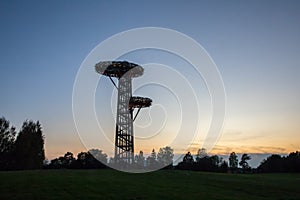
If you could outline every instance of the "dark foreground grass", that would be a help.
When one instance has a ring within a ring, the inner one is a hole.
[[[249,175],[237,174],[226,174],[180,171],[161,171],[143,174],[132,174],[124,173],[112,170],[43,170],[41,171],[28,171],[6,172],[0,172],[0,199],[36,199],[40,200],[45,199],[200,199],[229,199],[227,200],[242,199],[280,199],[284,200],[293,199],[300,199],[300,174],[253,174]]]

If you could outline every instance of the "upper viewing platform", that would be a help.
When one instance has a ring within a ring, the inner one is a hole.
[[[138,77],[143,75],[144,69],[140,66],[136,64],[127,62],[128,61],[104,61],[97,63],[95,66],[95,68],[97,72],[106,76],[112,77],[116,77],[120,79],[125,73],[127,78],[133,78]]]

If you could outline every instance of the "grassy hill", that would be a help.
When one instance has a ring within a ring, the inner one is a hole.
[[[30,171],[0,172],[0,177],[1,181],[0,188],[0,199],[102,199],[200,199],[226,199],[230,200],[239,199],[253,199],[257,200],[262,199],[300,199],[299,184],[300,186],[300,174],[251,174],[247,175],[239,174],[225,174],[183,171],[161,171],[143,174],[132,174],[124,173],[112,170],[43,170],[41,171]]]

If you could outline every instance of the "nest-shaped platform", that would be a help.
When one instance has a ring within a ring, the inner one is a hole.
[[[130,108],[139,108],[150,107],[152,103],[152,100],[150,98],[144,97],[134,96],[130,98],[129,105]]]
[[[131,78],[138,77],[143,75],[144,69],[140,66],[136,64],[127,62],[128,61],[104,61],[97,63],[95,66],[96,72],[97,72],[106,76],[120,78],[126,75],[125,77]]]

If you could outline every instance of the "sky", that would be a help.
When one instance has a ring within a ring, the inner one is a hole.
[[[226,91],[226,115],[223,129],[218,140],[210,154],[228,154],[233,151],[240,153],[259,153],[263,154],[276,153],[285,154],[300,148],[300,102],[300,1],[177,1],[66,1],[0,1],[0,89],[1,93],[0,104],[0,114],[10,121],[18,130],[26,119],[40,120],[45,137],[46,158],[51,159],[70,151],[76,154],[87,149],[76,129],[72,112],[72,92],[77,73],[86,56],[100,43],[114,34],[134,28],[149,27],[160,27],[172,29],[184,33],[202,45],[216,64],[222,77]],[[147,152],[169,144],[168,139],[172,134],[180,117],[180,111],[176,109],[176,101],[170,98],[171,94],[158,88],[146,88],[136,91],[137,94],[150,96],[159,104],[150,109],[142,111],[137,120],[136,135],[142,137],[143,131],[138,129],[147,125],[149,131],[162,131],[154,129],[160,127],[163,120],[168,121],[158,143],[153,141],[135,145],[137,148]],[[115,97],[111,99],[114,89],[108,79],[100,79],[95,97],[99,103],[95,105],[97,116],[107,135],[112,141],[114,136],[114,114]],[[145,50],[140,52],[132,52],[121,57],[122,60],[128,60],[145,65],[145,78],[155,79],[155,75],[151,75],[151,65],[145,64],[159,62],[172,67],[183,74],[189,72],[182,60],[158,51]],[[199,115],[191,113],[192,117],[200,118],[201,122],[198,136],[188,150],[195,154],[202,145],[202,138],[207,132],[211,116],[210,96],[202,79],[191,79],[191,83],[195,86],[200,106]],[[182,103],[190,110],[193,104],[187,97]],[[166,117],[161,105],[165,105],[170,112]],[[110,154],[110,150],[100,146],[96,147]]]

